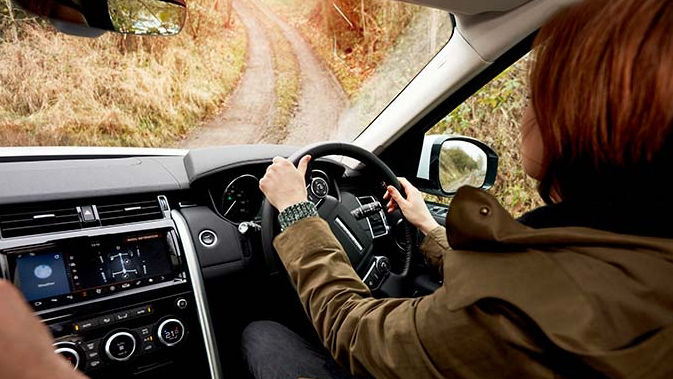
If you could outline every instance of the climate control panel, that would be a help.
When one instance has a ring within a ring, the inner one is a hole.
[[[61,334],[54,346],[54,351],[64,357],[74,368],[93,375],[99,370],[132,365],[136,362],[153,362],[152,356],[159,358],[166,357],[167,353],[183,351],[183,345],[188,344],[189,326],[193,324],[193,311],[190,306],[191,302],[186,296],[173,296],[148,303],[127,308],[99,314],[79,320],[70,320],[50,325],[55,335]]]

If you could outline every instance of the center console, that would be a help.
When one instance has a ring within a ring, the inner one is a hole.
[[[74,369],[80,370],[92,377],[163,377],[184,374],[195,378],[220,376],[216,350],[198,263],[187,227],[179,212],[167,210],[167,202],[158,202],[163,208],[159,219],[117,225],[99,226],[55,233],[0,239],[0,264],[3,276],[15,284],[35,311],[49,327],[55,339],[54,351],[69,360]]]

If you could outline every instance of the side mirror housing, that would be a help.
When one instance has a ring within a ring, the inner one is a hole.
[[[45,2],[38,0],[14,0],[22,9],[41,17],[49,18],[57,29],[65,33],[83,36],[94,37],[100,35],[104,31],[111,31],[128,34],[169,36],[178,34],[182,29],[185,23],[187,12],[186,3],[182,0],[87,0],[80,2],[74,2],[67,0],[56,0]]]
[[[492,187],[496,179],[498,163],[498,155],[487,145],[473,138],[462,136],[438,135],[430,135],[425,137],[417,174],[419,187],[429,193],[441,196],[451,196],[462,186],[467,185],[484,189],[488,189]]]

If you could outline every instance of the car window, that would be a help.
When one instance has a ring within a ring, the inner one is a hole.
[[[462,135],[475,138],[485,143],[495,150],[499,157],[498,173],[494,186],[490,191],[515,217],[543,204],[536,190],[536,182],[525,174],[522,167],[519,146],[521,136],[519,126],[527,101],[527,73],[530,57],[527,55],[499,75],[447,115],[427,132],[428,135],[439,134]],[[448,204],[451,199],[428,195],[428,200]]]
[[[28,146],[39,145],[193,147],[247,143],[280,143],[300,145],[322,140],[352,140],[370,123],[449,40],[454,26],[447,12],[391,0],[189,0],[187,25],[177,37],[146,37],[107,33],[94,40],[58,33],[52,24],[24,12],[11,1],[7,0],[0,7],[0,146]],[[54,10],[80,21],[76,0]],[[134,1],[134,13],[143,13],[152,26],[153,12],[143,12]],[[121,13],[128,2],[117,1]],[[41,6],[66,2],[44,2]]]

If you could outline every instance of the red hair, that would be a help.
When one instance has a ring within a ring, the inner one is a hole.
[[[589,0],[571,6],[558,14],[540,30],[535,42],[536,54],[530,74],[532,104],[542,136],[544,152],[540,192],[546,202],[551,202],[550,192],[554,191],[564,200],[587,200],[591,197],[611,197],[614,201],[626,196],[652,193],[668,176],[673,160],[673,0]]]

